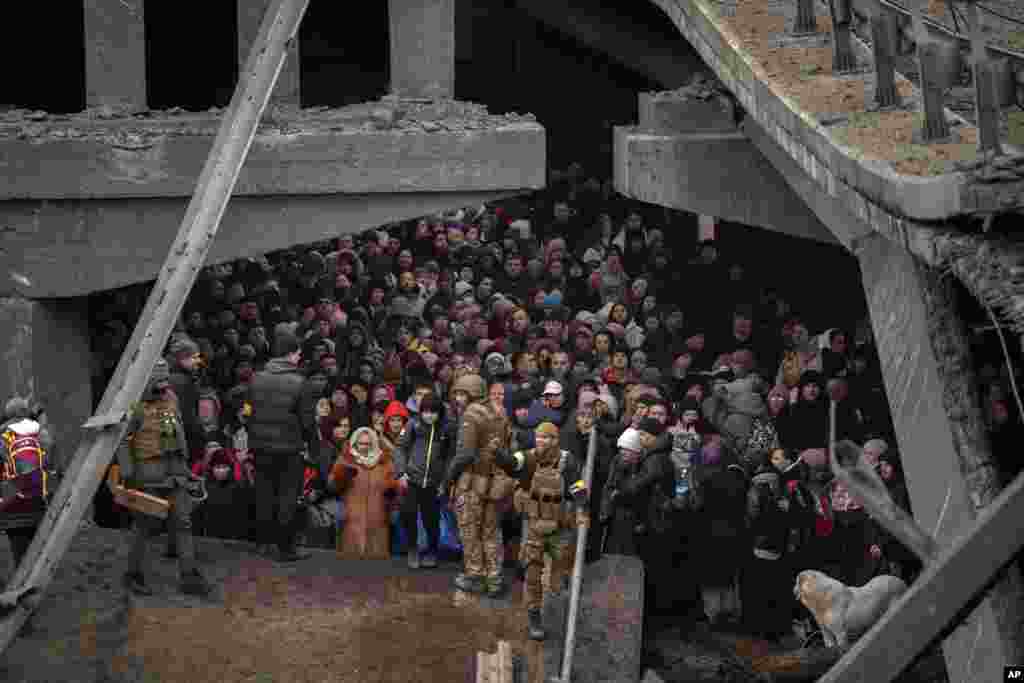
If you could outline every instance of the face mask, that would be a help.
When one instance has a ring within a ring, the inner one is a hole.
[[[424,424],[429,425],[433,425],[437,421],[438,415],[434,413],[424,413],[420,415]]]

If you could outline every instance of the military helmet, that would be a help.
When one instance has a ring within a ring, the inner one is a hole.
[[[536,427],[535,432],[538,435],[543,435],[559,438],[560,430],[553,422],[543,422]]]
[[[452,393],[463,391],[469,395],[471,400],[481,400],[486,397],[487,389],[486,384],[483,379],[479,374],[471,373],[467,373],[458,378],[452,386]]]

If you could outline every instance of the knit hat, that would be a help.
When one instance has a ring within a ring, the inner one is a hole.
[[[512,373],[512,369],[507,359],[500,352],[492,352],[486,356],[485,365],[488,373],[493,377],[502,377]]]
[[[641,441],[639,431],[631,427],[625,430],[619,438],[616,445],[620,449],[625,449],[638,452],[644,450]]]
[[[148,384],[147,389],[151,390],[161,383],[169,382],[170,379],[168,363],[163,357],[158,357],[155,363]]]
[[[659,420],[649,417],[647,417],[642,419],[637,427],[638,431],[650,434],[656,437],[660,436],[665,431],[665,427]]]
[[[536,427],[535,432],[538,435],[544,435],[551,436],[557,439],[560,433],[559,428],[554,424],[550,422],[543,422]]]

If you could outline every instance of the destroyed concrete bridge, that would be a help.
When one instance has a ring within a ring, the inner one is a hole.
[[[708,0],[656,0],[638,13],[656,8],[663,25],[638,24],[602,3],[574,0],[562,6],[519,0],[515,9],[606,54],[671,92],[639,94],[639,125],[614,130],[616,190],[638,199],[846,247],[859,259],[916,517],[942,543],[963,535],[998,489],[978,433],[978,407],[957,310],[939,269],[952,272],[1017,333],[1024,332],[1020,249],[983,231],[1000,214],[1012,215],[1024,206],[1024,182],[1012,155],[1003,167],[930,167],[927,174],[907,175],[893,163],[857,153],[837,131],[850,127],[852,112],[808,112],[778,84],[778,75],[758,61],[757,40],[781,40],[768,29],[759,39],[728,23],[745,10]],[[8,266],[27,279],[17,292],[33,300],[36,397],[47,404],[65,447],[73,451],[81,425],[92,412],[89,371],[89,322],[85,295],[156,278],[216,133],[220,112],[149,111],[146,8],[141,0],[87,0],[83,8],[85,110],[67,115],[15,112],[0,118],[0,223]],[[490,114],[481,105],[454,100],[456,63],[463,47],[455,41],[457,18],[482,12],[449,0],[389,0],[389,95],[377,101],[340,107],[303,108],[299,45],[295,40],[211,251],[210,263],[261,253],[470,203],[477,203],[544,187],[547,139],[538,119],[525,114]],[[1017,651],[1000,602],[989,597],[945,645],[951,680],[985,680]],[[238,54],[245,59],[268,2],[240,2],[236,20]],[[999,85],[1000,104],[1024,81],[1011,54]],[[698,73],[709,76],[704,85],[681,90]],[[855,0],[856,17],[871,13],[870,3]],[[857,43],[858,60],[869,61],[869,49]],[[901,79],[900,90],[913,100],[913,87]],[[748,2],[779,10],[780,3]]]

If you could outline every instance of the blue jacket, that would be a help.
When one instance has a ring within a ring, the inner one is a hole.
[[[565,421],[566,413],[565,409],[552,409],[545,405],[541,399],[537,399],[531,404],[525,424],[531,428],[535,428],[543,422],[551,422],[560,428]]]

